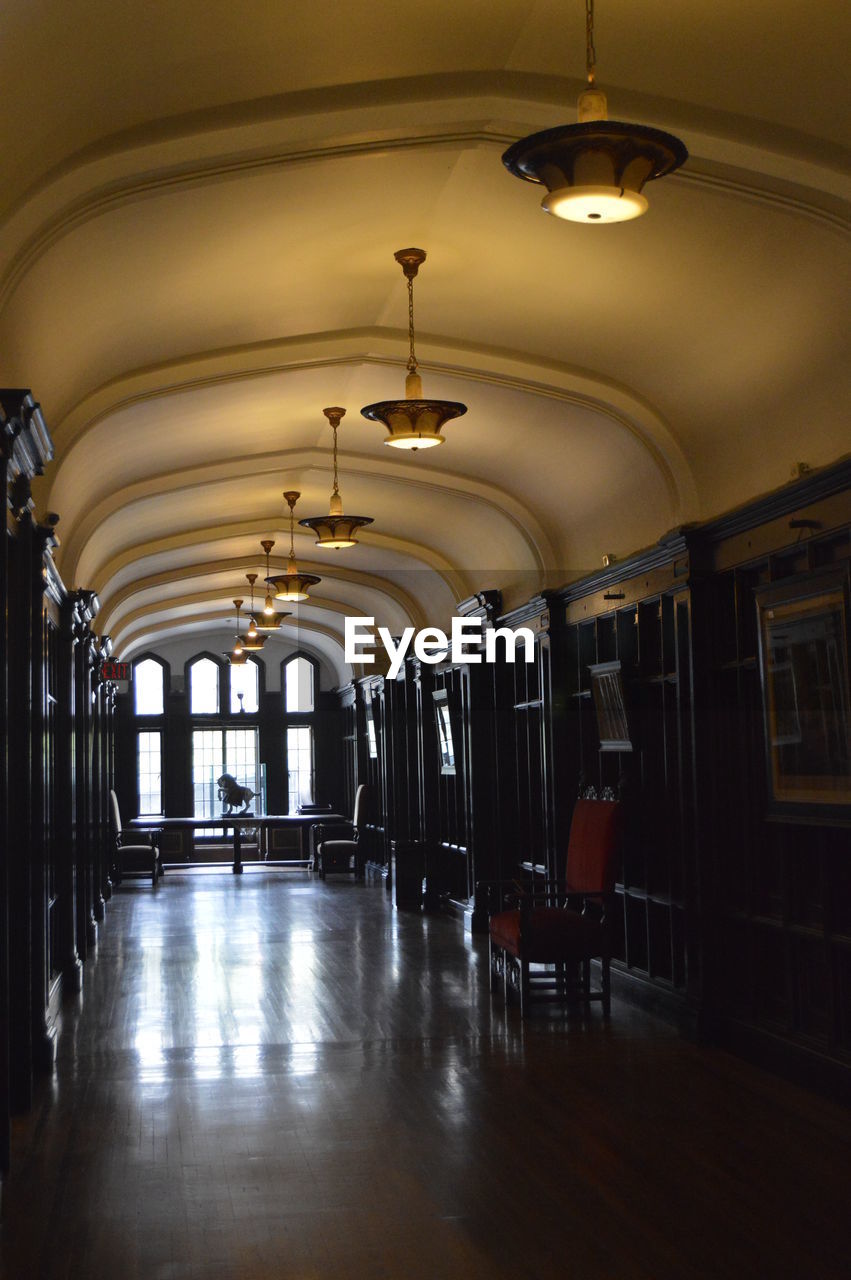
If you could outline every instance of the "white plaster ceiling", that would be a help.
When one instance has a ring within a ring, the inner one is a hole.
[[[273,536],[278,571],[288,548],[282,489],[300,488],[299,516],[327,510],[331,437],[321,408],[347,406],[339,438],[344,506],[375,518],[355,550],[324,554],[299,530],[298,562],[323,578],[298,626],[342,677],[338,640],[346,613],[370,613],[388,627],[445,623],[455,601],[483,588],[504,587],[508,604],[649,543],[680,522],[708,517],[787,481],[797,461],[824,466],[848,452],[848,4],[835,0],[809,7],[786,0],[704,0],[679,8],[657,0],[597,0],[598,79],[609,95],[610,114],[678,132],[691,152],[682,172],[649,186],[650,212],[636,222],[590,229],[541,214],[538,190],[507,175],[499,156],[511,139],[571,119],[584,65],[584,4],[509,1],[288,3],[175,0],[170,4],[12,0],[0,12],[0,72],[5,88],[0,155],[0,384],[33,388],[56,440],[56,460],[35,490],[39,510],[60,513],[58,564],[68,586],[95,587],[103,604],[97,622],[124,656],[187,636],[219,635],[249,570],[263,571],[259,539]],[[416,286],[418,348],[427,394],[465,401],[469,414],[446,427],[446,445],[416,456],[383,447],[384,429],[359,416],[362,404],[402,395],[406,352],[404,284],[392,252],[413,243],[429,252]]]

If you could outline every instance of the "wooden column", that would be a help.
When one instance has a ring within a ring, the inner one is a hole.
[[[97,921],[95,915],[95,889],[94,868],[91,855],[92,807],[92,705],[93,671],[96,661],[96,647],[88,627],[98,607],[97,597],[90,591],[75,592],[74,704],[74,800],[77,906],[77,946],[83,961],[97,942]]]
[[[13,509],[18,524],[12,546],[8,623],[15,656],[9,691],[9,940],[11,1099],[13,1111],[27,1109],[31,1103],[33,1083],[32,1002],[32,819],[31,772],[32,741],[31,690],[32,637],[31,576],[33,525],[28,487],[20,484]]]
[[[111,780],[108,757],[109,753],[107,707],[110,685],[102,676],[102,663],[111,656],[112,646],[109,637],[92,637],[91,651],[93,660],[92,677],[92,816],[90,838],[94,885],[95,917],[100,923],[105,917],[105,905],[112,896],[110,833],[108,806],[108,796]]]
[[[31,1102],[34,1066],[49,1057],[53,1048],[44,1023],[44,814],[33,810],[33,772],[41,766],[40,743],[34,736],[34,689],[39,690],[43,669],[37,661],[41,647],[40,628],[35,625],[34,610],[41,619],[43,545],[34,522],[30,483],[52,456],[52,445],[39,408],[28,391],[0,391],[0,419],[3,429],[3,454],[6,521],[3,558],[4,631],[3,635],[4,803],[2,898],[2,980],[0,984],[0,1087],[2,1094],[0,1129],[0,1169],[8,1164],[8,1111],[25,1109]]]
[[[61,973],[55,967],[55,916],[59,903],[55,874],[55,671],[56,625],[62,590],[49,556],[56,542],[53,530],[57,519],[53,516],[43,525],[33,525],[30,542],[30,642],[29,695],[30,715],[29,784],[30,806],[31,1007],[33,1064],[36,1069],[49,1069],[55,1060],[57,1031],[56,1022],[61,996]],[[47,612],[52,608],[52,622]]]
[[[59,958],[66,990],[79,992],[83,984],[83,967],[77,944],[77,872],[76,831],[74,807],[75,781],[75,705],[74,701],[75,599],[69,595],[63,602],[61,611],[57,679],[56,836],[59,853],[58,880],[60,885]]]

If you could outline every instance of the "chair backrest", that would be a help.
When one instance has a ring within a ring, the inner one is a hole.
[[[566,884],[568,894],[607,895],[614,892],[617,856],[620,849],[622,821],[622,806],[616,801],[579,799],[576,804],[571,825],[567,857]]]
[[[367,808],[369,787],[365,784],[360,784],[357,789],[355,799],[352,824],[358,831],[366,820],[366,814]]]
[[[117,797],[115,790],[110,790],[109,796],[110,802],[110,814],[112,827],[114,836],[120,837],[122,833],[122,825]]]

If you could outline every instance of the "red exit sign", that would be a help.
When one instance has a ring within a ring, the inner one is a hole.
[[[128,662],[123,662],[111,660],[106,660],[102,663],[101,670],[101,675],[104,680],[127,681],[131,680],[131,664]]]

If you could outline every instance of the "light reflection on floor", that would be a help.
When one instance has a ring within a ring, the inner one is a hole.
[[[704,1280],[702,1241],[710,1227],[724,1276],[814,1274],[827,1280],[843,1243],[835,1232],[841,1183],[832,1173],[842,1142],[840,1112],[807,1124],[796,1110],[796,1091],[762,1091],[760,1072],[680,1041],[672,1030],[616,1001],[611,1024],[544,1009],[526,1026],[487,991],[486,948],[451,919],[396,913],[382,888],[313,880],[304,872],[166,876],[160,886],[124,888],[110,903],[97,955],[86,965],[84,997],[67,1003],[55,1080],[20,1129],[0,1248],[13,1280],[380,1280],[563,1280]],[[785,1162],[807,1168],[809,1234],[766,1257],[778,1220],[794,1220],[800,1183],[777,1181]],[[760,1200],[760,1181],[769,1178],[772,1190]],[[760,1141],[741,1140],[757,1124]]]

